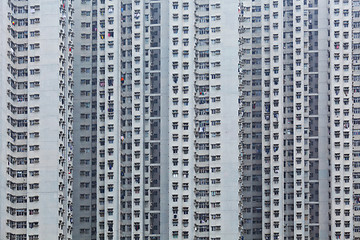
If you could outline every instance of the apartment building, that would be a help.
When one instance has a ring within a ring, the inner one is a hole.
[[[72,16],[73,12],[72,1],[64,0],[38,0],[34,1],[18,0],[10,0],[0,2],[0,14],[1,18],[0,29],[0,73],[0,102],[1,106],[0,117],[0,137],[1,145],[0,154],[2,160],[0,164],[0,238],[14,240],[27,239],[31,240],[44,239],[54,240],[65,239],[72,239],[72,209],[73,131],[72,127],[73,119],[73,70],[72,66],[73,58],[73,33],[72,29],[73,23]]]
[[[120,64],[119,60],[120,32],[120,1],[78,1],[73,3],[76,10],[74,15],[75,23],[74,31],[76,32],[74,53],[75,57],[74,66],[75,70],[74,77],[76,81],[74,87],[74,107],[76,114],[74,118],[74,140],[76,144],[75,148],[74,181],[74,225],[76,229],[73,234],[74,239],[119,239],[120,189],[120,157],[121,135],[119,128],[120,123],[119,119],[120,113]]]
[[[241,83],[239,78],[238,33],[238,2],[201,1],[174,1],[170,3],[169,10],[169,73],[169,133],[169,167],[170,171],[169,182],[169,223],[170,239],[178,238],[203,239],[236,239],[240,237],[241,205],[241,165],[242,157],[241,130],[242,124],[239,118],[241,110]]]
[[[359,239],[358,146],[358,92],[359,5],[359,1],[338,0],[324,1],[309,0],[305,1],[243,1],[240,9],[243,73],[244,83],[244,212],[244,239]]]
[[[241,230],[242,121],[240,117],[242,110],[240,68],[239,62],[238,1],[225,3],[211,0],[181,1],[141,0],[129,1],[100,0],[96,1],[83,0],[75,3],[75,79],[75,115],[74,132],[75,145],[74,186],[74,239],[145,239],[149,240],[172,239],[189,239],[206,240],[239,239]]]
[[[182,239],[210,240],[233,239],[360,239],[360,116],[360,51],[360,1],[356,0],[283,0],[247,0],[235,1],[201,0],[173,0],[168,2],[159,0],[84,0],[73,2],[69,0],[10,0],[0,3],[1,82],[0,140],[2,144],[0,153],[4,160],[0,165],[0,236],[5,239],[104,239],[139,240]]]

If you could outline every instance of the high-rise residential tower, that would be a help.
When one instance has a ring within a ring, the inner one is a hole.
[[[73,95],[72,91],[73,81],[72,61],[73,61],[72,0],[38,0],[34,1],[20,0],[0,1],[0,87],[0,142],[1,146],[0,151],[0,238],[13,240],[28,239],[68,240],[72,238],[72,180],[73,144],[72,135]]]
[[[243,0],[240,10],[243,72],[244,82],[244,226],[244,239],[359,239],[360,204],[359,197],[359,122],[359,52],[360,2],[356,0],[306,1],[289,0],[279,1],[251,1]]]
[[[141,240],[180,239],[213,240],[240,238],[241,212],[242,139],[241,104],[241,82],[239,78],[239,40],[238,1],[198,0],[194,1],[128,0],[119,1],[103,0],[94,1],[84,0],[75,2],[76,35],[75,40],[75,113],[75,163],[74,180],[75,200],[74,239],[132,239]]]
[[[120,119],[120,109],[121,105],[120,98],[121,91],[120,78],[120,20],[120,1],[76,1],[73,6],[76,10],[74,15],[75,23],[75,47],[74,51],[75,57],[74,65],[75,71],[74,76],[76,80],[74,86],[74,107],[75,111],[74,122],[75,159],[74,166],[74,227],[74,239],[120,239],[119,225],[120,207],[120,153],[121,140]]]
[[[200,240],[259,239],[309,240],[316,239],[360,239],[360,0],[249,0],[231,1],[209,0],[80,0],[8,0],[0,3],[0,85],[0,157],[0,238],[14,240],[36,239],[131,240],[190,239]]]

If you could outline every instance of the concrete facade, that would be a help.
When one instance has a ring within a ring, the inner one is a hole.
[[[238,2],[229,0],[226,4],[218,1],[126,1],[110,1],[80,1],[76,3],[75,75],[77,80],[75,84],[75,140],[75,200],[74,238],[79,239],[152,239],[189,239],[206,240],[235,239],[240,237],[241,203],[242,122],[238,119],[241,112],[241,83],[239,79]],[[113,90],[114,110],[113,132],[108,132],[109,125],[102,123],[102,115],[108,115],[107,93]],[[108,74],[114,75],[114,85],[108,86]],[[115,156],[106,155],[109,147],[114,148]],[[116,186],[113,193],[107,191],[109,183]],[[106,71],[113,64],[113,73],[101,72],[103,67]],[[107,161],[114,161],[114,167],[109,170]],[[110,217],[113,222],[110,229],[106,222]],[[114,219],[108,215],[109,209],[113,210]],[[109,204],[108,199],[110,195],[115,201]],[[109,174],[115,177],[109,182]],[[109,138],[113,139],[112,143],[107,142]],[[105,150],[105,155],[100,154]]]
[[[1,36],[1,48],[0,53],[1,69],[0,79],[1,85],[0,102],[1,106],[0,129],[0,135],[1,147],[0,154],[2,161],[0,165],[1,178],[0,183],[0,238],[17,240],[22,239],[54,239],[72,239],[72,182],[73,142],[72,137],[73,107],[72,102],[73,70],[72,66],[73,56],[72,50],[73,46],[72,17],[73,9],[70,1],[41,0],[35,1],[11,1],[0,2],[0,15],[2,20],[0,24]]]
[[[359,1],[320,1],[312,0],[307,1],[242,1],[241,12],[243,45],[242,46],[245,84],[244,139],[244,239],[358,239],[358,207],[358,128],[358,53]]]

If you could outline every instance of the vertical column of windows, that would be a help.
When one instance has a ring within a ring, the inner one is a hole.
[[[169,3],[170,15],[170,20],[169,33],[170,37],[169,50],[169,72],[171,79],[169,86],[169,117],[171,125],[169,126],[170,152],[169,150],[171,171],[169,177],[169,198],[170,206],[169,223],[170,227],[169,236],[172,239],[177,238],[188,239],[192,237],[190,229],[192,225],[191,212],[192,199],[191,188],[191,179],[193,175],[193,171],[191,163],[191,156],[194,150],[191,146],[192,138],[190,132],[193,128],[193,112],[191,111],[193,91],[191,87],[193,66],[189,63],[193,60],[191,50],[193,43],[194,29],[192,25],[193,21],[193,16],[189,15],[195,4],[185,1],[172,1]]]
[[[133,20],[132,25],[133,32],[131,40],[133,52],[131,66],[132,74],[132,113],[132,132],[139,131],[139,135],[133,136],[132,141],[132,188],[137,190],[132,192],[131,200],[132,208],[132,220],[131,224],[132,238],[137,239],[142,239],[145,232],[149,230],[148,225],[149,214],[147,211],[149,207],[149,184],[150,184],[148,160],[145,159],[146,155],[144,150],[149,138],[149,96],[145,93],[148,86],[149,76],[147,71],[151,64],[149,66],[149,58],[151,58],[149,48],[149,10],[149,3],[146,1],[135,1],[132,7],[132,15]],[[139,59],[138,63],[135,59]]]
[[[220,160],[220,155],[211,155],[211,148],[215,148],[221,146],[215,143],[211,144],[210,130],[214,130],[214,134],[216,134],[217,126],[221,124],[221,120],[215,119],[211,122],[210,101],[217,101],[221,98],[212,97],[210,86],[210,70],[220,63],[211,62],[210,55],[210,38],[212,30],[217,31],[215,26],[213,29],[210,20],[210,1],[195,1],[195,90],[195,101],[194,108],[197,113],[195,116],[195,157],[196,161],[195,166],[195,182],[194,191],[195,195],[194,203],[195,207],[194,211],[195,221],[195,239],[210,239],[211,223],[210,214],[215,207],[220,207],[220,203],[215,202],[210,202],[210,190],[212,184],[219,184],[219,179],[211,179],[210,166],[210,161],[216,161]]]
[[[338,238],[351,239],[353,232],[349,230],[350,225],[344,223],[351,221],[352,214],[352,210],[350,206],[345,204],[338,204],[339,200],[343,203],[351,201],[350,193],[352,192],[351,175],[352,166],[350,163],[351,147],[352,143],[349,142],[350,137],[350,133],[348,129],[353,114],[356,116],[355,112],[351,113],[351,108],[346,104],[338,104],[341,102],[351,101],[351,96],[350,92],[352,87],[349,70],[351,62],[351,54],[350,50],[352,33],[350,29],[351,14],[349,12],[349,2],[339,3],[339,1],[335,1],[330,4],[329,13],[330,20],[329,39],[329,58],[333,60],[329,62],[329,75],[330,79],[329,84],[330,97],[329,102],[330,119],[329,126],[329,132],[331,136],[329,144],[331,144],[329,153],[330,155],[331,171],[332,179],[336,180],[331,182],[331,237]],[[340,171],[336,169],[340,166]]]
[[[60,3],[60,35],[61,41],[60,46],[62,59],[59,71],[60,79],[59,87],[60,91],[60,97],[62,105],[59,110],[60,115],[61,127],[59,134],[60,143],[59,150],[60,155],[59,162],[61,166],[59,174],[60,177],[59,182],[60,197],[59,201],[62,205],[59,209],[59,215],[61,215],[58,225],[61,230],[59,234],[59,239],[71,238],[72,234],[72,224],[73,220],[72,207],[72,200],[73,194],[72,186],[73,180],[72,176],[73,172],[73,110],[73,84],[74,86],[73,75],[74,71],[72,65],[74,60],[73,53],[73,36],[74,38],[73,28],[74,22],[72,18],[74,11],[72,7],[72,1],[62,0]],[[37,6],[33,6],[30,11],[32,12],[36,11]]]
[[[80,80],[75,83],[75,93],[77,100],[75,103],[75,109],[77,113],[75,131],[75,140],[78,144],[75,147],[75,171],[76,176],[75,180],[76,186],[74,186],[76,192],[75,213],[74,226],[75,224],[74,237],[81,239],[87,239],[91,236],[96,236],[98,229],[96,220],[97,218],[97,180],[102,184],[104,180],[104,174],[98,177],[97,172],[97,144],[98,140],[97,129],[97,92],[98,87],[97,82],[97,36],[100,31],[97,22],[97,5],[93,4],[89,1],[80,1],[75,7],[80,10],[76,14],[76,24],[79,34],[76,35],[76,42],[78,43],[75,49],[75,62],[77,70],[74,77]],[[104,106],[100,106],[100,111],[104,111]],[[101,132],[105,130],[101,129]]]
[[[264,142],[264,148],[266,153],[270,154],[270,157],[263,155],[264,173],[269,176],[264,178],[263,187],[263,202],[266,208],[263,212],[263,226],[267,231],[263,233],[264,239],[275,238],[282,238],[284,225],[280,223],[283,221],[285,212],[281,211],[284,203],[285,190],[282,186],[286,186],[283,174],[284,170],[284,156],[283,152],[287,152],[286,148],[282,144],[286,136],[283,135],[284,127],[281,122],[286,112],[283,105],[284,88],[284,83],[283,78],[284,70],[283,66],[286,62],[282,53],[279,49],[285,44],[285,36],[281,34],[280,29],[287,27],[283,26],[284,12],[286,7],[277,1],[273,1],[268,5],[264,7],[270,10],[266,18],[269,18],[269,25],[266,24],[263,29],[264,36],[270,44],[263,49],[264,54],[270,53],[270,68],[264,70],[265,76],[269,76],[268,82],[265,80],[264,84],[265,86],[263,106],[265,110],[265,115],[269,120],[264,125],[264,134],[268,135],[269,139],[268,143]],[[292,106],[288,109],[292,112]],[[266,87],[269,87],[269,92]]]
[[[295,2],[292,7],[292,18],[289,23],[292,27],[293,35],[291,41],[286,44],[292,46],[292,53],[293,59],[292,64],[293,68],[292,73],[292,81],[293,91],[292,95],[293,103],[293,109],[292,118],[288,118],[293,124],[293,133],[291,141],[293,157],[287,159],[287,166],[291,165],[293,176],[293,181],[287,185],[293,193],[294,198],[292,210],[294,209],[293,215],[294,223],[293,221],[294,236],[298,239],[306,238],[308,234],[307,229],[309,222],[309,211],[308,198],[309,194],[308,175],[308,161],[309,157],[308,142],[309,107],[308,106],[308,65],[306,56],[308,56],[306,47],[308,37],[307,26],[303,23],[307,23],[307,16],[304,12],[304,6]],[[309,17],[312,21],[317,22],[317,15],[313,10],[314,15]],[[314,142],[314,157],[315,157],[316,140]],[[314,66],[317,66],[316,59],[312,62]],[[319,53],[310,53],[309,55],[316,55]],[[313,114],[317,114],[315,108]],[[317,70],[314,67],[313,71]]]
[[[305,215],[305,226],[300,226],[300,222],[295,225],[297,231],[306,229],[309,224],[309,238],[319,236],[319,226],[320,220],[318,216],[320,207],[319,202],[319,190],[320,186],[319,179],[319,170],[320,152],[319,125],[321,118],[318,106],[321,100],[319,93],[319,59],[320,54],[319,49],[319,7],[317,2],[309,2],[304,7],[306,11],[296,11],[297,16],[294,18],[294,22],[303,24],[305,37],[301,38],[297,37],[294,40],[294,46],[300,46],[308,53],[301,59],[296,60],[296,67],[301,65],[304,72],[304,84],[295,84],[294,89],[299,85],[303,92],[297,92],[293,99],[304,99],[304,116],[298,114],[294,115],[294,120],[298,122],[304,117],[304,122],[301,121],[305,128],[302,136],[297,136],[293,139],[298,143],[303,142],[305,149],[305,158],[296,157],[294,164],[298,168],[304,169],[303,182],[298,179],[294,179],[294,185],[298,188],[301,186],[300,190],[305,190],[303,199],[309,201],[309,207],[306,206],[307,202],[305,202],[305,208],[301,210]],[[301,205],[296,203],[294,208],[303,207],[303,202]],[[307,232],[303,232],[304,235],[307,236]],[[308,171],[308,176],[305,172]]]
[[[161,150],[165,146],[161,145],[160,136],[163,130],[161,127],[161,113],[163,106],[161,106],[163,96],[160,94],[162,89],[161,82],[162,75],[161,68],[162,65],[161,61],[162,41],[161,37],[162,29],[161,22],[162,24],[161,14],[162,10],[161,1],[151,1],[149,4],[149,17],[150,19],[148,29],[149,33],[148,34],[150,41],[149,47],[150,55],[150,64],[149,75],[145,75],[150,84],[146,87],[145,92],[149,96],[150,108],[149,106],[150,116],[150,135],[145,144],[145,153],[148,157],[150,153],[150,159],[148,163],[150,172],[149,177],[150,184],[147,190],[149,195],[149,207],[146,214],[149,215],[148,229],[147,229],[149,237],[155,240],[160,238],[160,211],[163,204],[160,200],[161,194],[164,194],[160,187],[161,183],[161,169],[167,160],[161,158]]]
[[[354,230],[353,234],[353,239],[359,240],[360,238],[360,194],[359,188],[360,184],[359,178],[360,174],[359,171],[360,163],[358,157],[359,148],[360,144],[359,131],[360,118],[357,116],[358,110],[356,110],[360,108],[359,102],[360,98],[360,77],[359,73],[360,67],[359,65],[360,61],[360,53],[359,49],[360,43],[359,39],[360,37],[360,9],[358,1],[354,1],[352,7],[352,47],[352,52],[351,56],[352,64],[352,97],[353,109],[352,120],[348,125],[344,125],[345,130],[353,130],[348,134],[352,136],[353,157],[351,155],[352,161],[352,165],[353,173],[352,171],[353,187],[353,199],[350,199],[346,200],[345,204],[350,204],[352,200],[353,206],[353,217],[354,221],[348,222],[348,226]],[[350,104],[350,101],[347,101],[347,104]],[[345,12],[350,10],[344,9]],[[339,167],[335,170],[340,170]]]
[[[270,193],[271,195],[271,185],[272,177],[276,177],[274,183],[279,183],[279,176],[273,176],[279,173],[279,167],[272,167],[272,158],[274,162],[280,161],[278,156],[273,156],[273,151],[278,153],[278,149],[272,150],[271,145],[272,141],[279,139],[279,134],[270,132],[271,125],[278,115],[272,115],[271,111],[273,108],[270,95],[272,92],[272,85],[276,86],[280,82],[275,82],[271,83],[272,80],[271,75],[271,71],[274,64],[278,64],[279,60],[279,56],[274,56],[270,53],[270,49],[272,46],[271,36],[269,33],[270,24],[273,24],[270,15],[273,11],[278,11],[278,9],[272,9],[274,6],[267,2],[263,7],[264,10],[262,16],[264,23],[262,28],[256,28],[252,30],[262,34],[262,40],[264,44],[262,49],[263,59],[265,58],[264,68],[262,72],[263,81],[262,82],[262,110],[264,117],[264,124],[262,124],[262,131],[263,133],[261,137],[263,140],[262,163],[263,167],[262,199],[263,206],[262,207],[262,215],[263,237],[265,239],[270,239],[271,233],[271,229],[275,229],[271,224],[272,220],[271,206],[280,204],[277,200],[276,204],[271,201]],[[249,11],[256,12],[263,6],[253,6]],[[252,53],[256,53],[253,48]],[[256,96],[256,93],[251,94]]]
[[[137,186],[133,188],[132,183],[132,171],[140,171],[140,164],[136,163],[133,168],[132,161],[133,157],[132,152],[132,140],[138,137],[142,134],[140,127],[136,127],[132,132],[132,120],[133,114],[140,110],[140,106],[136,104],[133,110],[132,101],[133,78],[132,67],[132,58],[135,53],[140,51],[140,45],[138,44],[133,45],[132,40],[132,31],[140,28],[140,23],[134,18],[132,18],[132,5],[131,1],[123,1],[121,7],[121,78],[121,144],[122,142],[121,152],[121,224],[120,228],[122,239],[130,239],[132,232],[132,219],[139,218],[140,216],[138,211],[134,211],[134,215],[132,215],[132,195],[140,193],[140,187]],[[136,58],[135,65],[141,59]],[[134,46],[134,53],[132,50]],[[134,28],[132,27],[134,23]]]
[[[262,39],[261,26],[266,23],[265,19],[266,11],[260,11],[254,10],[262,7],[261,2],[255,3],[248,1],[244,1],[242,6],[239,7],[240,33],[240,43],[242,47],[240,53],[242,56],[239,68],[239,74],[242,78],[243,92],[244,99],[240,103],[243,110],[240,116],[243,121],[243,146],[244,150],[243,161],[244,161],[243,178],[243,233],[245,239],[261,238],[262,230],[262,186],[262,132],[263,117],[262,108],[262,77],[263,63],[261,50],[263,43]],[[270,64],[269,60],[264,62]]]

